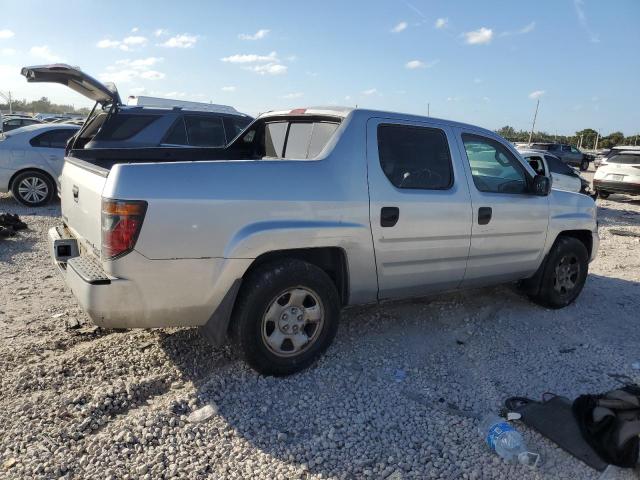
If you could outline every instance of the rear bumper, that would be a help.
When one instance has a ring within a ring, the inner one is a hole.
[[[621,182],[607,181],[595,179],[593,181],[594,189],[614,193],[624,193],[631,194],[640,195],[640,184],[636,183],[626,182]]]
[[[90,255],[85,255],[60,262],[55,259],[54,242],[62,237],[56,228],[49,230],[50,249],[53,261],[81,306],[95,324],[107,328],[145,328],[199,326],[207,323],[237,279],[241,278],[251,260],[207,259],[150,260],[135,251],[116,261],[108,264],[112,271],[106,271],[101,262]]]

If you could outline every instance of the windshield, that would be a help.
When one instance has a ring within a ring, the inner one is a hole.
[[[634,164],[632,165],[640,164],[640,153],[638,154],[621,154],[615,155],[609,158],[607,163],[626,164]]]

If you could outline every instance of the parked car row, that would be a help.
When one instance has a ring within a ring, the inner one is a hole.
[[[602,198],[606,198],[612,193],[618,193],[640,195],[640,146],[617,146],[611,149],[602,158],[594,176],[593,184],[598,196]]]

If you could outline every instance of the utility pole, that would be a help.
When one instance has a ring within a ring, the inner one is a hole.
[[[430,117],[430,103],[428,102],[427,104],[427,108],[428,112],[427,111],[427,116]]]
[[[537,116],[540,101],[538,98],[537,102],[533,120],[532,127],[529,137],[529,142],[527,143],[531,144],[532,140],[533,132],[534,132],[535,124]]]
[[[597,148],[599,137],[599,132],[597,132],[596,139],[595,138],[595,143],[594,150],[597,150]]]

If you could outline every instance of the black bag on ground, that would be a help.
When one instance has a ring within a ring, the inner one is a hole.
[[[638,462],[640,439],[640,385],[628,385],[622,388],[600,395],[582,395],[575,400],[572,407],[574,415],[578,423],[584,438],[601,457],[606,462],[620,467],[633,468]]]

